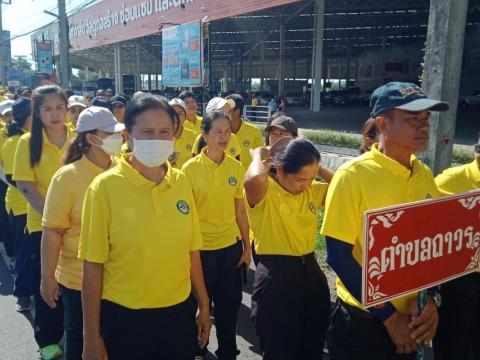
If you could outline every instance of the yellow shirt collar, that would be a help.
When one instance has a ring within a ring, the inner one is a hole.
[[[89,170],[92,174],[97,175],[98,175],[104,172],[105,170],[98,166],[90,160],[89,161],[88,157],[84,154],[80,160],[83,166]],[[116,164],[115,158],[111,158],[111,161],[110,168],[114,167]]]
[[[475,184],[480,185],[480,169],[478,163],[476,159],[475,159],[467,166],[469,175]]]
[[[170,162],[166,162],[167,167],[167,171],[163,179],[159,185],[146,178],[142,175],[135,169],[131,166],[128,160],[132,154],[125,154],[121,156],[119,163],[119,167],[121,172],[133,185],[137,187],[146,186],[152,187],[159,186],[173,186],[174,180],[172,168]]]
[[[224,158],[220,164],[218,164],[211,160],[206,154],[207,146],[203,147],[200,154],[200,158],[202,162],[203,163],[209,166],[216,168],[225,164],[226,155],[225,153]]]
[[[420,163],[414,154],[411,155],[410,162],[412,166],[413,172],[395,160],[389,157],[382,153],[378,149],[378,144],[374,144],[371,149],[371,155],[373,159],[383,167],[393,173],[403,177],[408,178],[416,174],[419,170]]]
[[[66,140],[61,149],[66,148],[68,148],[70,145],[70,139],[72,139],[75,135],[72,130],[72,129],[65,125],[66,131],[67,131],[66,136]],[[58,147],[56,145],[52,144],[48,138],[44,129],[42,129],[42,145],[45,146],[53,146],[58,149]]]

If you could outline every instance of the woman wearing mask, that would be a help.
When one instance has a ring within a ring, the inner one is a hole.
[[[256,148],[253,153],[253,161],[246,173],[244,183],[249,220],[255,235],[255,246],[259,261],[256,271],[252,299],[252,315],[260,341],[264,360],[301,360],[322,359],[325,334],[329,322],[330,306],[329,290],[326,279],[315,258],[314,245],[317,234],[318,209],[322,207],[328,185],[314,181],[319,171],[320,155],[312,143],[306,140],[284,138],[277,141],[270,152],[265,148]]]
[[[86,190],[95,177],[116,164],[113,156],[120,153],[123,139],[121,133],[124,129],[124,125],[117,122],[111,112],[104,108],[96,107],[90,107],[82,112],[78,120],[76,129],[77,135],[68,149],[65,161],[65,166],[59,169],[53,177],[47,193],[42,223],[43,231],[41,251],[42,273],[40,292],[45,302],[52,308],[56,308],[59,295],[61,293],[64,311],[64,325],[66,333],[65,350],[65,359],[70,360],[81,360],[83,347],[82,305],[81,301],[82,261],[77,258],[81,224],[81,217],[83,201]]]
[[[7,126],[7,139],[1,150],[1,156],[6,177],[9,184],[6,194],[5,200],[8,213],[12,239],[14,244],[16,258],[15,269],[17,274],[14,284],[14,291],[13,295],[17,297],[16,310],[22,312],[30,310],[30,295],[32,295],[29,279],[28,268],[28,247],[25,232],[27,208],[27,202],[25,198],[16,187],[16,183],[12,180],[13,166],[17,144],[21,136],[26,132],[30,131],[31,121],[31,100],[27,98],[21,98],[13,104],[12,109],[13,121]]]
[[[241,163],[226,154],[227,147],[231,135],[230,122],[226,114],[220,111],[207,112],[202,121],[202,134],[206,145],[197,156],[190,160],[181,169],[191,182],[199,216],[201,233],[204,244],[200,252],[204,276],[208,294],[214,305],[218,344],[217,357],[222,360],[234,360],[239,353],[236,344],[236,331],[237,317],[242,297],[242,270],[248,270],[251,259],[251,252],[249,238],[249,227],[243,197],[243,183],[244,169]],[[205,356],[206,348],[199,351],[197,355],[201,357]]]
[[[117,166],[96,177],[86,192],[82,217],[79,257],[84,260],[82,294],[84,334],[83,359],[135,359],[140,357],[145,360],[166,359],[193,360],[197,341],[202,348],[208,339],[211,325],[207,295],[204,283],[199,253],[202,243],[195,204],[190,183],[183,173],[171,166],[167,160],[173,151],[173,138],[178,122],[176,113],[167,102],[155,96],[146,94],[128,104],[125,116],[125,125],[132,153],[122,156]],[[190,292],[197,298],[199,310],[195,326],[195,303]]]
[[[59,300],[56,308],[52,309],[44,302],[40,295],[40,279],[41,275],[40,248],[42,233],[42,227],[41,222],[46,193],[52,177],[63,164],[62,160],[74,134],[65,124],[67,116],[67,98],[63,91],[57,86],[48,86],[38,87],[33,93],[32,100],[32,131],[22,136],[18,143],[14,162],[13,179],[27,200],[27,230],[28,234],[30,269],[30,278],[33,288],[35,300],[35,338],[40,348],[40,356],[44,359],[52,359],[59,356],[62,352],[58,344],[63,335],[63,313],[61,301]]]
[[[171,162],[174,167],[181,169],[185,162],[192,158],[193,147],[197,136],[193,131],[189,129],[184,127],[187,112],[186,111],[185,103],[180,98],[173,98],[169,103],[175,110],[178,116],[179,120],[178,127],[174,135],[174,149],[175,151],[172,157]]]

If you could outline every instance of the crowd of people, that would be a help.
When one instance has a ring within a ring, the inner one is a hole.
[[[367,360],[414,359],[418,344],[433,345],[439,359],[480,359],[480,273],[475,273],[428,290],[427,303],[421,312],[417,309],[416,292],[367,310],[361,303],[361,272],[363,237],[363,214],[368,210],[478,189],[480,185],[480,144],[475,147],[476,159],[470,164],[446,170],[437,177],[414,155],[428,146],[430,112],[448,110],[448,104],[427,98],[416,84],[394,82],[376,89],[371,98],[372,112],[363,129],[364,142],[358,157],[341,166],[336,172],[322,165],[320,153],[312,143],[301,136],[295,120],[283,112],[276,112],[269,118],[264,134],[243,116],[244,99],[237,94],[210,99],[203,117],[198,115],[196,97],[186,90],[171,100],[139,91],[129,101],[123,96],[105,92],[92,99],[70,94],[55,85],[23,90],[16,98],[1,102],[0,159],[5,174],[0,190],[0,234],[10,261],[17,312],[30,311],[33,296],[35,309],[34,332],[41,359],[53,359],[65,353],[66,360],[146,359],[199,360],[206,357],[213,317],[218,341],[216,356],[222,360],[242,359],[236,343],[237,319],[242,299],[242,291],[253,259],[255,266],[251,313],[264,360],[322,360],[326,342],[331,360],[363,359]],[[332,311],[329,285],[314,252],[319,225],[326,238],[328,263],[337,275],[337,299]],[[319,209],[325,209],[323,224],[319,224]],[[64,350],[58,344],[65,335]]]

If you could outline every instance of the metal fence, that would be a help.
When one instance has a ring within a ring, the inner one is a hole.
[[[243,115],[247,119],[252,122],[265,123],[267,122],[271,115],[270,107],[266,106],[260,106],[262,105],[257,106],[245,105]]]

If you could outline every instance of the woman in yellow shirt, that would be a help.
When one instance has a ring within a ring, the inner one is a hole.
[[[17,184],[19,190],[23,193],[27,200],[27,229],[28,235],[31,283],[35,299],[35,338],[40,348],[40,356],[44,359],[53,359],[62,353],[58,343],[63,335],[63,313],[60,300],[56,309],[51,309],[43,300],[40,295],[40,276],[41,272],[40,253],[40,245],[42,234],[41,221],[47,190],[53,175],[62,165],[62,159],[69,145],[73,133],[65,124],[67,116],[67,98],[61,88],[49,85],[40,87],[35,90],[32,97],[32,132],[22,135],[18,143],[14,162],[13,179]]]
[[[86,192],[82,216],[79,257],[84,260],[82,294],[84,334],[83,359],[136,359],[151,360],[162,359],[193,360],[197,343],[204,346],[208,338],[211,326],[207,295],[204,284],[199,252],[202,245],[197,214],[190,183],[183,173],[170,165],[168,159],[173,151],[173,135],[178,124],[176,112],[166,101],[153,95],[146,94],[128,103],[125,116],[125,124],[132,153],[122,156],[117,166],[96,177]],[[191,295],[192,291],[200,306],[195,327],[195,302]]]
[[[192,184],[193,192],[199,215],[200,227],[204,244],[200,252],[204,276],[208,294],[214,305],[218,344],[218,349],[216,353],[219,359],[235,359],[239,352],[236,345],[236,333],[237,317],[242,297],[242,270],[247,270],[250,264],[251,254],[249,238],[249,227],[243,197],[243,186],[244,168],[240,162],[225,154],[231,135],[230,122],[226,114],[220,111],[207,112],[202,121],[202,135],[206,145],[196,157],[190,160],[183,166],[182,170]],[[206,347],[198,352],[197,356],[205,356],[207,351]]]
[[[185,104],[182,99],[177,98],[173,98],[169,103],[175,110],[178,116],[179,120],[178,127],[174,135],[174,148],[175,152],[170,161],[174,167],[181,169],[185,162],[192,158],[193,154],[193,147],[196,140],[197,134],[184,126],[186,118],[186,109]]]
[[[17,144],[21,135],[30,130],[31,122],[31,100],[27,98],[21,98],[12,105],[12,112],[13,120],[7,127],[7,138],[1,150],[1,156],[6,178],[9,183],[5,199],[9,220],[11,230],[10,231],[13,241],[15,250],[15,270],[17,274],[15,278],[13,295],[17,298],[16,310],[21,312],[30,310],[30,296],[32,294],[29,282],[28,267],[28,246],[25,234],[27,203],[25,198],[16,187],[16,183],[12,179],[13,166]]]
[[[327,281],[316,260],[314,250],[318,221],[318,209],[323,206],[327,185],[314,181],[320,170],[320,155],[313,144],[306,140],[285,138],[277,141],[269,152],[266,148],[256,148],[253,153],[253,161],[245,176],[245,189],[248,217],[255,236],[255,246],[259,261],[256,269],[252,299],[252,315],[260,341],[264,359],[301,360],[321,359],[323,355],[323,347],[330,314],[330,299]]]
[[[62,298],[64,313],[64,324],[66,333],[65,350],[65,358],[71,360],[81,360],[83,348],[83,328],[81,294],[82,272],[82,261],[77,258],[81,224],[81,217],[83,201],[86,190],[95,177],[115,164],[115,160],[112,156],[120,153],[123,139],[121,133],[125,128],[123,124],[118,123],[111,112],[105,108],[91,107],[80,113],[76,127],[77,136],[69,147],[65,160],[65,166],[59,169],[53,177],[47,193],[42,221],[43,229],[41,252],[42,273],[40,291],[43,299],[51,308],[55,308],[60,293]]]

